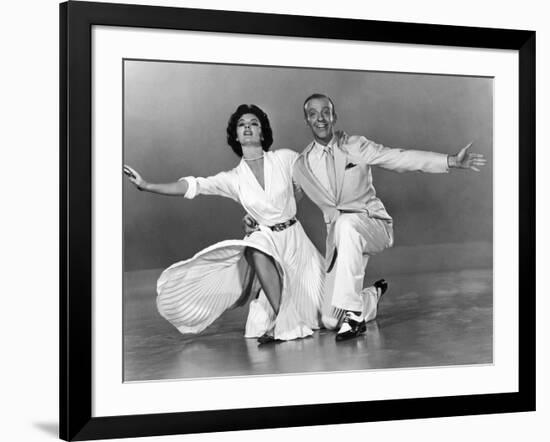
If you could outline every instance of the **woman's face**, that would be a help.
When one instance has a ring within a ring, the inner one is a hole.
[[[254,114],[248,113],[242,115],[237,122],[237,126],[236,130],[237,134],[237,138],[241,146],[261,146],[262,137],[262,133],[261,124],[258,118]]]

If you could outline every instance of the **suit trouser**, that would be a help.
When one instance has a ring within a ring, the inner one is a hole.
[[[366,213],[342,213],[335,222],[334,229],[334,242],[337,252],[336,262],[326,277],[325,284],[326,294],[323,309],[323,321],[326,327],[335,328],[346,310],[363,312],[366,321],[376,318],[377,313],[378,293],[373,287],[363,289],[363,282],[369,257],[393,245],[393,232],[392,221],[373,218]]]

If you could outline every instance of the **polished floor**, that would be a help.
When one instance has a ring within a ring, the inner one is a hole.
[[[281,343],[259,346],[255,340],[242,337],[247,307],[227,312],[217,321],[200,335],[182,335],[156,312],[154,285],[159,272],[149,271],[127,276],[124,327],[124,369],[125,381],[137,381],[190,378],[241,376],[374,369],[482,364],[493,363],[493,316],[492,271],[483,269],[448,272],[392,275],[387,278],[391,286],[380,302],[378,318],[368,324],[367,334],[351,341],[335,343],[333,331],[320,330],[311,338]]]

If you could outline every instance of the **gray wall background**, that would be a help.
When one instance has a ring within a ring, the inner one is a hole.
[[[490,162],[480,173],[453,170],[450,174],[434,175],[415,173],[399,174],[375,168],[374,177],[377,192],[395,221],[395,248],[384,253],[402,271],[418,269],[419,260],[426,260],[428,269],[437,269],[456,249],[463,266],[490,265],[492,258],[492,163],[493,79],[482,78],[399,73],[237,66],[126,60],[124,66],[124,162],[137,169],[150,182],[169,182],[186,175],[205,176],[235,167],[239,160],[225,142],[225,130],[229,116],[240,103],[257,103],[269,116],[275,134],[272,149],[289,148],[300,152],[312,138],[303,118],[302,102],[312,92],[324,92],[334,99],[339,117],[338,127],[351,134],[362,135],[388,146],[432,150],[444,153],[455,153],[470,141],[474,142],[472,151],[483,153]],[[138,192],[125,178],[123,203],[125,271],[165,267],[176,261],[188,258],[201,249],[217,241],[242,237],[241,219],[245,211],[233,201],[217,197],[200,197],[194,200]],[[298,215],[310,237],[320,250],[324,252],[324,227],[320,211],[305,198],[300,204]],[[455,243],[456,248],[443,246]]]

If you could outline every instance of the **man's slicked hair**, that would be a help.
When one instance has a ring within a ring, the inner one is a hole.
[[[330,103],[332,107],[332,111],[334,116],[336,116],[336,113],[335,106],[331,98],[327,95],[319,93],[314,93],[307,97],[304,102],[303,107],[304,116],[307,120],[306,106],[309,101],[315,99],[327,99]]]

